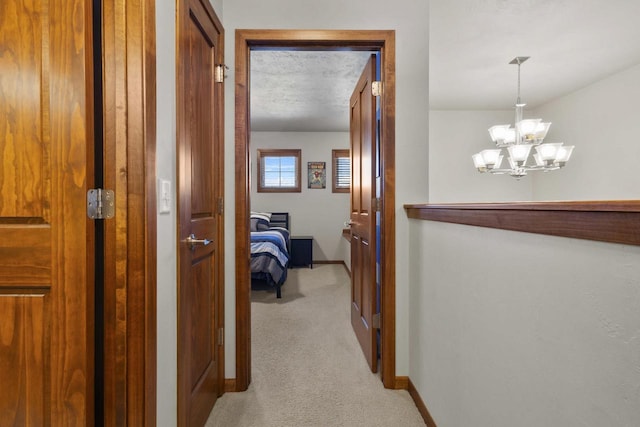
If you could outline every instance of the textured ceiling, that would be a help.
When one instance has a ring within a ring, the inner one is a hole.
[[[531,56],[521,67],[521,97],[531,108],[572,92],[640,62],[640,0],[430,0],[430,31],[429,50],[430,108],[435,109],[510,109],[516,99],[517,66],[508,64],[515,56]],[[369,55],[363,52],[319,52],[251,51],[251,124],[253,130],[274,131],[348,131],[348,98]],[[395,46],[399,52],[403,46]]]
[[[349,131],[349,98],[370,54],[366,52],[336,51],[251,51],[251,128],[255,131]]]

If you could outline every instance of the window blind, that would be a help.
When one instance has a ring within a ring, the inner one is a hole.
[[[347,193],[350,191],[351,181],[351,162],[349,150],[332,150],[333,164],[333,183],[332,188],[333,192],[342,192]]]

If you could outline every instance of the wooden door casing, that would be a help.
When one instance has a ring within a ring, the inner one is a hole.
[[[243,391],[247,389],[251,380],[250,285],[250,271],[249,267],[250,253],[249,240],[250,186],[249,161],[251,149],[250,144],[250,71],[249,52],[254,48],[335,49],[367,49],[380,52],[381,76],[385,86],[380,99],[380,134],[381,206],[381,252],[383,259],[380,272],[381,284],[381,379],[386,388],[402,387],[395,375],[396,362],[395,315],[396,310],[395,289],[396,264],[395,251],[395,217],[396,213],[395,184],[395,30],[303,30],[257,29],[252,30],[236,30],[235,41],[235,226],[236,284],[235,288],[236,378],[229,382],[229,391]]]
[[[181,426],[204,426],[217,397],[223,392],[223,347],[218,335],[223,323],[223,217],[221,205],[223,194],[223,84],[214,82],[214,66],[223,63],[223,28],[207,0],[188,0],[181,2],[178,35],[179,44],[178,61],[178,196],[178,264],[179,268],[178,347],[178,419]],[[190,237],[211,242],[192,245],[186,241]]]
[[[93,179],[93,160],[91,3],[69,0],[54,3],[3,0],[0,4],[0,150],[2,157],[0,164],[0,362],[0,426],[87,425],[93,423],[93,338],[94,334],[93,303],[93,224],[86,216],[86,192]]]
[[[376,57],[372,54],[357,83],[350,100],[350,121],[352,176],[351,199],[351,252],[352,274],[351,311],[351,322],[368,364],[373,372],[377,372],[377,332],[373,325],[373,317],[376,313],[376,282],[375,267],[376,239],[375,230],[376,214],[373,202],[375,195],[375,173],[376,103],[372,91],[372,83],[376,77]]]
[[[156,89],[155,0],[128,1],[114,0],[102,0],[102,37],[103,123],[103,179],[104,187],[115,191],[115,218],[103,221],[104,231],[104,377],[104,426],[156,426],[156,273],[157,269],[156,252]]]

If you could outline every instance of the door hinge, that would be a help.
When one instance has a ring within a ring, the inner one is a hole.
[[[97,189],[90,189],[87,193],[87,216],[91,219],[109,219],[114,217],[115,211],[115,199],[113,190]]]
[[[372,320],[373,328],[378,329],[380,329],[380,324],[381,320],[380,313],[376,313],[375,315],[374,313]]]
[[[380,198],[374,198],[372,201],[373,206],[373,210],[376,212],[381,212],[382,208],[382,202]]]
[[[373,81],[372,84],[371,89],[372,87],[372,96],[377,97],[382,95],[383,86],[381,81]]]
[[[225,71],[229,69],[225,64],[220,64],[215,66],[214,71],[214,81],[217,83],[223,83],[225,79],[226,75]]]
[[[224,345],[224,328],[219,328],[218,330],[217,345],[222,346]]]
[[[224,200],[221,196],[219,199],[218,197],[218,212],[221,216],[224,212]]]

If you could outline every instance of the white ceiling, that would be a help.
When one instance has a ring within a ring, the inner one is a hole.
[[[517,84],[517,66],[508,64],[515,56],[531,56],[521,69],[521,98],[530,108],[567,94],[640,62],[640,0],[430,0],[430,55],[430,108],[435,109],[509,109],[515,101]],[[369,54],[361,52],[313,52],[253,51],[251,58],[251,107],[252,129],[268,131],[348,131],[348,98]]]
[[[517,66],[508,64],[515,56],[531,56],[521,67],[521,97],[529,107],[539,105],[574,91],[640,62],[640,0],[431,0],[430,5],[430,105],[432,109],[508,109],[514,104],[517,90]]]

